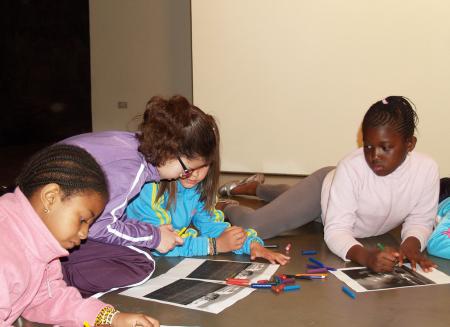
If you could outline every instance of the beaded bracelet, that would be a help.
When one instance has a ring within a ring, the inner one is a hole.
[[[216,239],[214,238],[209,238],[208,241],[208,254],[211,255],[216,255],[218,254],[217,251]]]
[[[111,325],[113,319],[116,314],[120,313],[120,311],[119,311],[114,308],[110,306],[104,306],[106,307],[102,308],[98,315],[97,315],[94,326]]]
[[[213,255],[217,255],[218,254],[217,249],[216,238],[212,238],[211,241],[212,239],[213,251]]]

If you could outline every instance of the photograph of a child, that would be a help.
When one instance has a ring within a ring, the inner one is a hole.
[[[342,270],[343,274],[344,273],[368,290],[374,290],[389,289],[393,288],[435,284],[436,283],[419,274],[408,267],[404,265],[400,267],[395,267],[393,271],[389,273],[376,273],[365,267],[361,268]]]

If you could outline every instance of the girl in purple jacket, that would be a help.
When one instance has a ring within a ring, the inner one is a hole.
[[[145,222],[127,219],[125,209],[129,201],[138,195],[144,183],[177,179],[187,171],[195,169],[204,165],[205,159],[211,157],[217,148],[214,118],[191,104],[183,96],[174,96],[169,99],[153,96],[148,103],[138,133],[112,131],[83,134],[66,139],[62,143],[77,145],[88,151],[99,163],[106,175],[109,185],[110,197],[103,212],[90,230],[87,241],[71,253],[67,260],[63,262],[64,278],[69,284],[78,288],[84,296],[107,291],[119,287],[126,287],[141,284],[150,278],[154,270],[154,262],[150,254],[150,249],[155,249],[159,252],[165,253],[183,242],[171,225],[154,226]],[[212,193],[218,185],[210,185]]]

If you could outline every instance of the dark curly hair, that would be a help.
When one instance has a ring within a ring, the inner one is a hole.
[[[88,191],[94,191],[100,194],[106,201],[109,197],[107,181],[103,171],[95,159],[85,150],[77,146],[62,144],[57,144],[45,148],[32,156],[24,166],[21,172],[16,180],[16,184],[28,199],[40,187],[52,183],[58,184],[63,192],[63,199],[72,195],[82,193]]]
[[[400,96],[390,96],[373,104],[366,113],[363,119],[362,128],[363,133],[369,128],[377,127],[385,125],[389,125],[406,139],[413,137],[418,121],[418,117],[414,109],[414,104],[407,98]]]
[[[206,208],[211,210],[214,206],[216,192],[220,170],[219,144],[220,140],[218,128],[213,117],[205,113],[197,107],[190,104],[188,100],[182,96],[177,95],[167,99],[157,96],[152,97],[148,103],[137,136],[140,143],[139,150],[149,163],[157,167],[178,156],[184,156],[189,159],[203,158],[210,166],[206,177],[199,186],[201,195],[200,200],[204,202]],[[161,181],[157,198],[158,200],[165,192],[169,193],[168,207],[176,201],[176,183]]]
[[[207,159],[213,156],[217,145],[214,131],[214,127],[211,123],[214,119],[196,107],[190,104],[188,100],[182,96],[177,95],[172,97],[168,100],[158,96],[152,97],[148,103],[141,123],[137,135],[140,144],[138,149],[144,156],[149,163],[157,167],[164,165],[167,161],[175,158],[178,156],[183,156],[192,159],[201,157]]]

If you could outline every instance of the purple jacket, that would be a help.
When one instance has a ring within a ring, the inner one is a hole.
[[[156,167],[149,164],[138,150],[139,143],[134,133],[118,131],[101,132],[81,134],[64,140],[60,143],[76,145],[85,149],[96,159],[106,174],[109,185],[110,198],[102,214],[90,228],[88,238],[102,242],[127,246],[132,245],[150,248],[156,248],[160,242],[160,233],[159,228],[147,223],[136,220],[126,219],[125,210],[129,201],[139,193],[144,183],[151,181],[159,181],[160,177]]]

